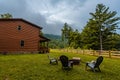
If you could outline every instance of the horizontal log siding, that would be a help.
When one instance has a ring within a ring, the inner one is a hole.
[[[4,51],[8,52],[6,51],[10,52],[8,51],[38,51],[39,43],[40,38],[39,37],[40,29],[29,24],[21,21],[0,21],[0,52]],[[20,42],[22,40],[24,40],[24,47],[21,47]],[[16,27],[21,26],[21,30],[16,29],[18,28]]]

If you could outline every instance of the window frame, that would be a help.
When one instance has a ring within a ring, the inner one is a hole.
[[[17,27],[18,32],[19,31],[23,28],[19,25]]]
[[[20,46],[23,47],[25,46],[25,41],[23,40],[20,41]]]

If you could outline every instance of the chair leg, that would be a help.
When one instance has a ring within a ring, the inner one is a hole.
[[[71,63],[71,67],[73,68],[73,63]]]
[[[100,68],[98,67],[99,72],[101,72]]]
[[[58,66],[58,61],[56,59],[56,63]]]
[[[93,70],[93,72],[95,72],[95,68],[91,70]]]
[[[50,65],[52,63],[50,60]]]
[[[86,63],[85,70],[87,70],[88,63]]]

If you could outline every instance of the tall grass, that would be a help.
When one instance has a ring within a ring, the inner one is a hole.
[[[120,80],[120,59],[115,59],[105,58],[105,56],[103,62],[100,66],[102,72],[95,72],[95,73],[91,71],[85,71],[85,62],[98,58],[94,56],[93,56],[77,54],[69,53],[62,53],[58,51],[51,51],[51,53],[47,54],[31,54],[13,55],[0,55],[0,80]],[[81,58],[81,62],[80,65],[74,65],[73,70],[72,70],[67,73],[67,72],[62,70],[61,68],[61,64],[59,61],[58,65],[53,65],[49,64],[49,60],[47,56],[47,55],[51,55],[49,56],[59,58],[60,54],[61,55],[63,54],[69,57],[70,60],[73,57],[79,57]]]

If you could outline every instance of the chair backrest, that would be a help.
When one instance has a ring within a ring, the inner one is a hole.
[[[95,68],[98,67],[99,67],[99,66],[102,62],[103,61],[103,57],[101,56],[99,56],[96,61]]]
[[[51,55],[47,55],[49,60],[56,59],[52,57],[49,56]]]
[[[68,67],[68,57],[64,55],[62,55],[60,56],[60,60],[61,62],[63,67]]]

